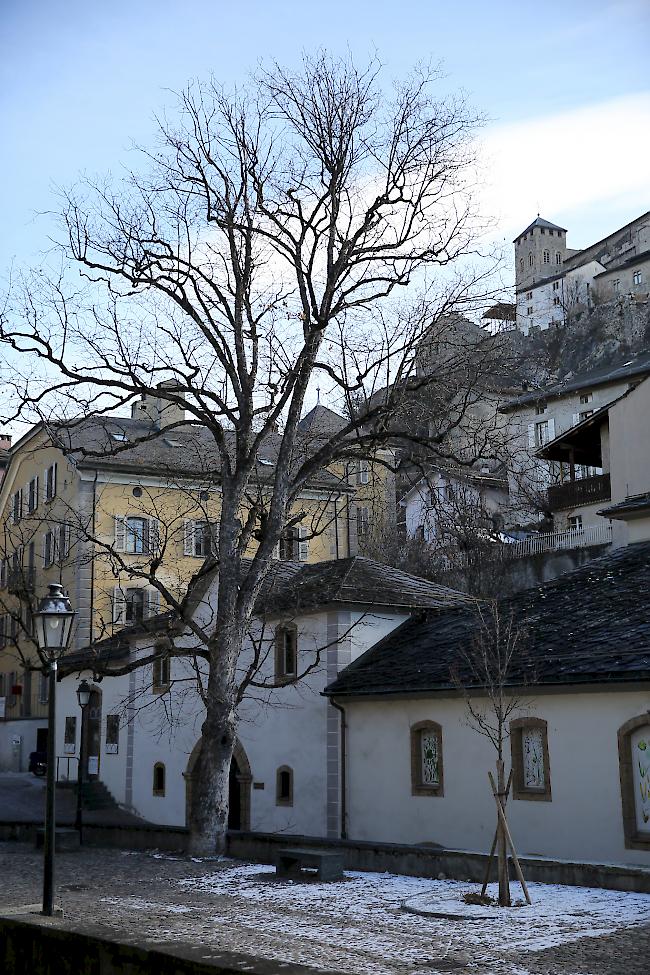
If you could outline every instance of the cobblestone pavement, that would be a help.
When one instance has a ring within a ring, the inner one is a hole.
[[[53,923],[71,928],[84,924],[123,941],[151,942],[166,946],[191,944],[313,966],[321,971],[346,972],[352,975],[415,975],[465,971],[474,975],[649,975],[650,923],[595,936],[581,937],[541,950],[521,950],[523,942],[486,934],[486,924],[417,917],[403,912],[399,888],[393,888],[389,877],[355,875],[338,888],[339,908],[332,911],[332,885],[277,883],[264,867],[228,860],[203,860],[159,854],[100,849],[57,855],[56,898],[66,915]],[[0,912],[22,904],[38,903],[41,897],[42,857],[26,844],[0,843]],[[345,894],[364,886],[364,903]],[[408,877],[404,883],[425,883]]]

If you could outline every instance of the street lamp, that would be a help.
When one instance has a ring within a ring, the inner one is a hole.
[[[83,750],[85,718],[86,708],[90,701],[92,690],[86,679],[83,679],[79,684],[76,691],[78,702],[81,709],[81,721],[77,784],[77,802],[75,826],[79,831],[80,844],[82,841],[82,795],[83,773]]]
[[[44,851],[43,905],[42,913],[47,916],[54,916],[54,862],[55,840],[55,767],[56,755],[55,738],[56,704],[55,700],[57,665],[68,644],[75,614],[61,584],[49,583],[49,594],[40,600],[34,619],[36,638],[39,649],[48,664],[48,728],[46,801]]]

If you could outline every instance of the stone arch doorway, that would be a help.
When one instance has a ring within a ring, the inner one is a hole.
[[[252,775],[248,758],[240,742],[236,740],[234,748],[229,777],[229,805],[228,828],[233,830],[250,831],[250,807]],[[186,788],[186,824],[188,826],[195,766],[198,759],[200,744],[200,739],[194,747],[190,755],[184,775]]]

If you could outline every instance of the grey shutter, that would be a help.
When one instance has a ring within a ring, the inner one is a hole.
[[[114,547],[115,551],[122,552],[125,550],[126,538],[126,518],[122,516],[114,515]]]
[[[306,561],[309,556],[309,542],[307,538],[307,530],[304,526],[299,526],[298,531],[298,555],[299,561]]]
[[[528,423],[528,446],[533,449],[536,445],[535,434],[535,423]]]
[[[357,529],[357,505],[350,503],[348,506],[348,522],[349,556],[357,556],[359,551]]]
[[[48,480],[48,468],[45,468],[44,472],[42,489],[43,491],[43,501],[45,502],[49,501],[47,492]]]
[[[158,614],[160,610],[160,594],[158,590],[152,589],[148,589],[145,593],[145,600],[144,613],[146,618],[154,616]]]
[[[190,519],[184,519],[184,556],[192,556],[194,553],[194,521]]]
[[[577,425],[580,421],[580,416],[579,412],[577,412],[572,415],[572,424],[573,426]]]
[[[57,463],[55,462],[52,466],[52,497],[55,497],[57,493]]]
[[[547,422],[548,422],[548,431],[549,441],[555,440],[555,422],[554,418],[549,418]]]
[[[112,618],[114,624],[123,624],[126,619],[126,598],[124,593],[120,586],[115,586],[113,591],[112,610],[113,608]]]
[[[159,521],[154,518],[149,518],[146,526],[147,530],[146,544],[144,547],[147,554],[155,555],[158,553],[159,545]]]

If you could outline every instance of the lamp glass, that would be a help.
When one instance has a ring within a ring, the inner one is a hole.
[[[68,598],[63,592],[63,588],[60,584],[54,583],[49,586],[49,594],[40,601],[38,610],[34,614],[34,621],[37,642],[40,650],[52,658],[67,648],[75,615]]]
[[[89,703],[91,695],[91,688],[87,681],[84,679],[79,684],[76,691],[79,705],[82,708],[86,707]]]

